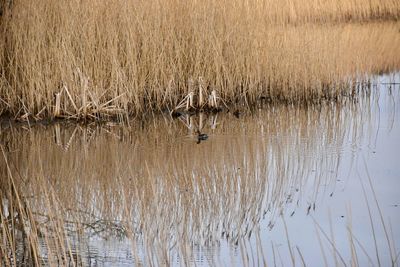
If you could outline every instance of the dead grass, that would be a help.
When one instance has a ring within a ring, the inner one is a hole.
[[[153,110],[172,109],[190,92],[189,81],[203,80],[204,90],[215,91],[225,102],[230,103],[239,100],[250,105],[262,96],[273,101],[294,102],[318,101],[324,98],[336,98],[344,94],[351,94],[358,78],[369,73],[399,69],[400,40],[398,23],[342,24],[346,22],[368,22],[374,20],[398,19],[400,12],[400,3],[395,0],[373,0],[335,1],[308,0],[306,5],[302,0],[274,1],[191,1],[121,1],[42,1],[14,0],[11,8],[2,15],[0,26],[0,114],[8,114],[20,119],[37,119],[53,117],[92,119],[113,116],[127,116]]]

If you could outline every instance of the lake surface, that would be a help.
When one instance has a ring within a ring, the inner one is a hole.
[[[354,99],[345,99],[340,103],[326,103],[309,107],[275,106],[261,103],[252,110],[234,114],[225,112],[212,115],[203,114],[172,119],[168,114],[143,121],[132,121],[127,125],[112,123],[81,125],[73,123],[51,124],[16,124],[2,121],[0,140],[3,154],[0,169],[4,178],[0,187],[2,199],[2,238],[8,230],[15,233],[15,256],[3,245],[1,252],[13,262],[29,264],[26,256],[27,244],[37,244],[41,265],[124,266],[138,265],[149,266],[290,266],[357,265],[361,266],[398,265],[400,234],[400,159],[400,73],[374,77],[370,88]],[[27,219],[19,229],[10,219],[15,212],[15,194],[24,205]],[[208,135],[199,139],[199,133]]]

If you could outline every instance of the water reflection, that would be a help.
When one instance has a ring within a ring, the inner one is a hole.
[[[312,217],[326,198],[334,198],[338,190],[338,175],[348,176],[358,159],[360,148],[366,144],[373,145],[377,138],[375,114],[383,102],[390,111],[383,119],[388,120],[388,132],[394,127],[397,115],[398,92],[380,92],[373,88],[356,99],[310,107],[282,106],[265,106],[252,112],[241,114],[240,119],[234,114],[183,116],[177,119],[161,116],[148,121],[130,122],[129,127],[111,123],[87,125],[65,124],[19,126],[3,123],[0,137],[2,150],[0,194],[3,210],[1,214],[3,243],[0,254],[7,255],[6,265],[16,260],[18,265],[24,263],[28,265],[37,260],[51,265],[74,264],[87,266],[136,264],[149,265],[193,264],[216,265],[238,262],[243,265],[248,261],[256,265],[265,265],[271,247],[263,238],[273,232],[285,237],[285,231],[274,226],[283,218],[295,218],[299,214]],[[280,250],[272,244],[272,250]],[[380,90],[389,87],[381,85]]]

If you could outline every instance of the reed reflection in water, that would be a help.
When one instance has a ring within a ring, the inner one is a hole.
[[[147,266],[174,265],[218,265],[231,263],[263,265],[272,262],[270,245],[263,242],[262,236],[274,231],[274,225],[284,214],[296,217],[296,213],[311,214],[318,208],[320,200],[334,193],[338,173],[343,163],[343,151],[350,151],[352,160],[356,161],[358,143],[373,138],[371,112],[376,104],[376,90],[372,89],[356,99],[308,107],[284,106],[263,106],[238,118],[231,114],[205,115],[176,119],[161,116],[148,121],[132,122],[128,127],[110,123],[99,125],[54,124],[16,125],[3,123],[1,134],[2,157],[0,166],[2,175],[0,190],[3,205],[1,235],[1,252],[4,265],[42,263],[48,265],[91,265],[97,263],[122,265],[134,263]],[[196,136],[199,131],[208,135],[208,139],[199,143]]]

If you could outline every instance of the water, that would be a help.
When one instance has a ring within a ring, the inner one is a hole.
[[[306,108],[261,105],[252,111],[243,112],[238,118],[230,113],[184,117],[173,120],[167,115],[123,126],[112,123],[83,126],[74,124],[31,125],[2,123],[1,140],[4,156],[0,166],[4,178],[12,176],[19,193],[35,219],[23,227],[31,229],[37,227],[40,233],[37,238],[43,265],[57,265],[64,260],[86,266],[128,266],[135,265],[252,266],[302,266],[303,259],[307,266],[338,265],[377,265],[388,266],[398,255],[400,236],[398,225],[400,221],[399,208],[400,168],[399,163],[400,139],[400,107],[399,74],[376,76],[370,93],[362,93],[357,99]],[[11,203],[7,181],[2,180],[3,218],[10,215]],[[17,257],[21,263],[28,247],[19,236],[17,244]],[[198,131],[208,135],[207,140],[198,140]],[[32,230],[27,230],[33,241],[35,236]]]

